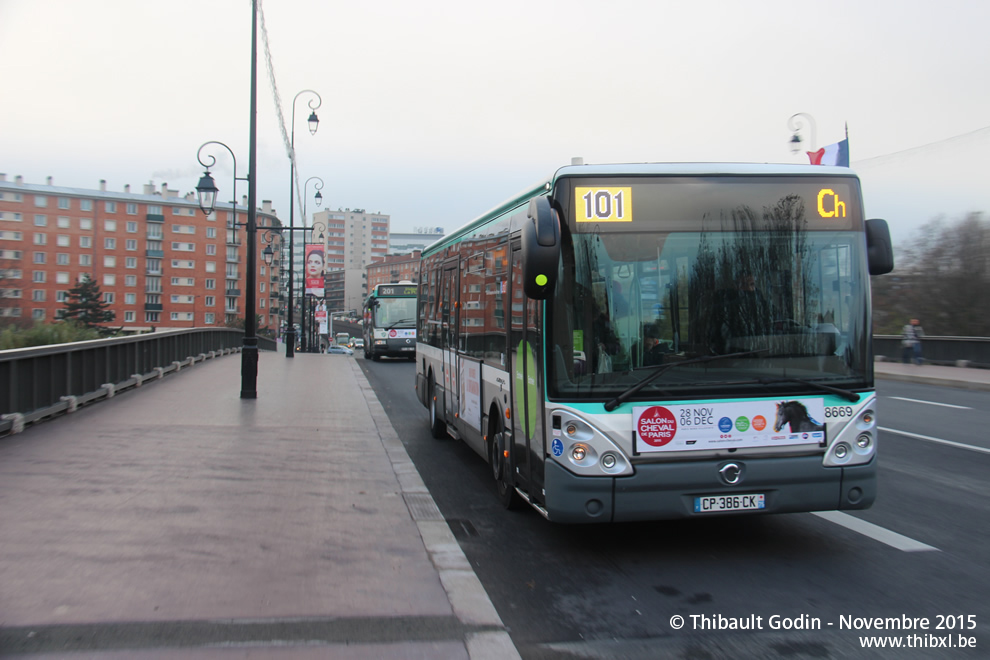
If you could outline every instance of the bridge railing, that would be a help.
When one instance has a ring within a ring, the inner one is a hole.
[[[203,360],[240,351],[243,341],[243,330],[231,328],[195,328],[163,331],[148,334],[0,351],[0,434],[21,431],[26,424],[64,412],[71,412],[81,405],[98,399],[112,397],[116,392],[137,386]],[[259,337],[259,350],[277,350],[275,340]]]
[[[938,365],[965,366],[980,368],[990,368],[990,338],[976,337],[957,337],[934,336],[922,338],[922,354],[925,362]],[[902,357],[901,336],[874,335],[873,340],[874,357],[892,361],[900,361]]]

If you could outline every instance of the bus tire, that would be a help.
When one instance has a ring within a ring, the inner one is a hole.
[[[506,456],[506,444],[508,437],[499,429],[492,434],[492,439],[489,445],[489,460],[496,486],[496,494],[503,507],[508,510],[514,510],[519,508],[522,501],[510,480],[512,465],[511,452]]]
[[[431,374],[428,390],[428,403],[430,419],[430,428],[432,437],[436,439],[442,439],[446,437],[446,423],[439,417],[437,409],[436,392],[435,383]]]
[[[377,362],[381,360],[381,356],[378,352],[373,352],[371,356],[373,361]]]

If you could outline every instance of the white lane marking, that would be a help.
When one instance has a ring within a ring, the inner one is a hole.
[[[825,511],[823,512],[813,512],[813,514],[828,521],[869,537],[895,548],[907,552],[932,551],[939,551],[939,549],[923,543],[876,525],[839,511]]]
[[[990,448],[980,447],[933,437],[908,432],[885,427],[877,427],[882,431],[902,435],[913,438],[942,444],[955,447],[983,453],[990,454]]]
[[[891,396],[886,398],[910,402],[939,406],[958,409],[968,410],[972,409],[971,407],[928,401],[902,397]]]

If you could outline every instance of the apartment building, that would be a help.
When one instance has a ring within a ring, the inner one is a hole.
[[[363,209],[348,209],[326,210],[313,214],[313,225],[325,225],[326,268],[328,272],[343,271],[343,282],[339,281],[339,274],[334,277],[332,300],[328,300],[328,309],[335,311],[360,309],[367,295],[366,267],[376,257],[385,257],[389,250],[389,237],[390,215],[379,213],[370,213]]]
[[[246,222],[246,208],[223,203],[208,217],[203,214],[193,193],[184,196],[162,184],[160,190],[148,183],[138,194],[125,185],[123,192],[108,191],[102,179],[98,190],[54,186],[50,176],[45,184],[25,183],[20,175],[10,181],[0,173],[0,315],[8,320],[48,322],[59,318],[70,288],[85,276],[97,282],[116,319],[109,326],[132,333],[167,328],[218,326],[243,318],[246,249],[244,229],[235,225]],[[257,240],[257,308],[259,332],[276,331],[281,325],[279,264],[279,246],[276,237],[274,261],[270,266],[263,260],[264,240]],[[268,200],[257,213],[258,227],[282,227]]]
[[[404,281],[419,283],[419,271],[421,254],[421,250],[414,250],[412,254],[396,255],[391,255],[379,258],[367,267],[367,273],[366,278],[369,291],[379,284],[386,284]]]

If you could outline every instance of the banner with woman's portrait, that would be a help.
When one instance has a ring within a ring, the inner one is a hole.
[[[306,245],[305,280],[305,291],[306,295],[312,295],[318,297],[324,297],[324,290],[325,282],[324,273],[325,259],[323,247],[320,245]]]

